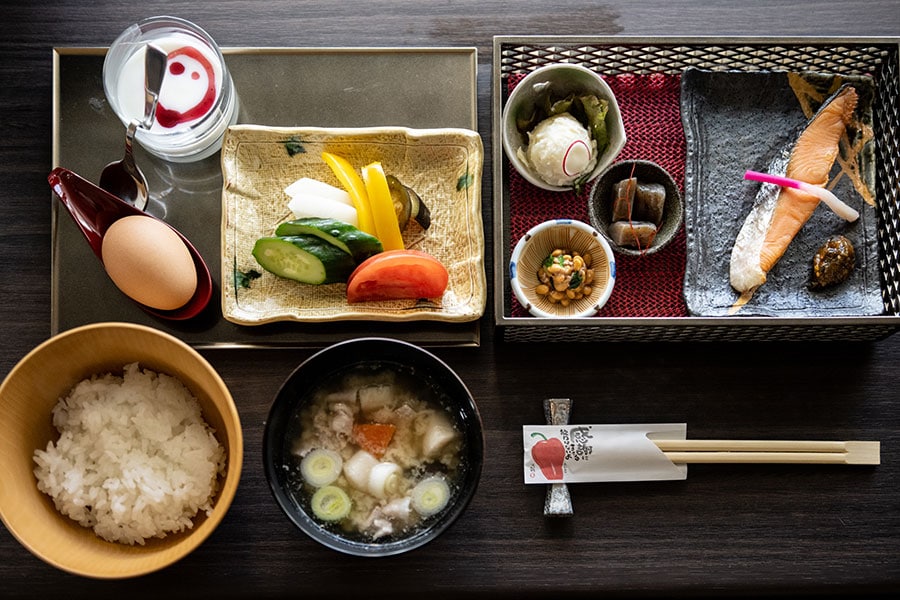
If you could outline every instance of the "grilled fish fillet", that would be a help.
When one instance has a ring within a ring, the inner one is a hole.
[[[791,188],[780,188],[771,184],[763,184],[733,246],[730,265],[730,281],[733,288],[742,294],[753,291],[765,282],[769,271],[774,267],[798,232],[812,215],[820,201],[816,196]],[[814,185],[824,186],[839,151],[839,142],[853,116],[858,100],[856,89],[846,84],[834,94],[815,114],[798,138],[789,156],[777,157],[769,167],[769,171]]]

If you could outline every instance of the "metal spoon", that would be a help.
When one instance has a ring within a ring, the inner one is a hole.
[[[102,171],[99,182],[100,187],[142,210],[147,206],[149,196],[146,179],[135,163],[132,150],[134,137],[138,127],[149,129],[153,124],[160,90],[165,71],[167,54],[153,43],[146,46],[145,63],[145,100],[144,115],[142,120],[133,119],[127,127],[125,139],[125,154],[122,160],[109,163]]]

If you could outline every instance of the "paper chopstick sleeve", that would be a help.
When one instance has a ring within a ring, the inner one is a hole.
[[[686,439],[686,424],[635,424],[631,425],[557,425],[523,426],[524,480],[526,484],[670,480],[682,480],[687,478],[687,466],[672,463],[652,440],[657,439]]]

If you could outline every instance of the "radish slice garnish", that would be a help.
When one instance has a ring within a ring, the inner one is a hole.
[[[579,174],[589,165],[591,158],[591,151],[587,144],[582,140],[575,140],[568,147],[563,158],[562,165],[562,169],[566,176],[572,177]]]

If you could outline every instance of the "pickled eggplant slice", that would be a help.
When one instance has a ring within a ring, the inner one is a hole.
[[[430,211],[421,198],[413,189],[405,185],[392,175],[387,175],[387,180],[398,221],[401,230],[408,224],[410,219],[414,220],[424,229],[429,229],[431,222]]]

